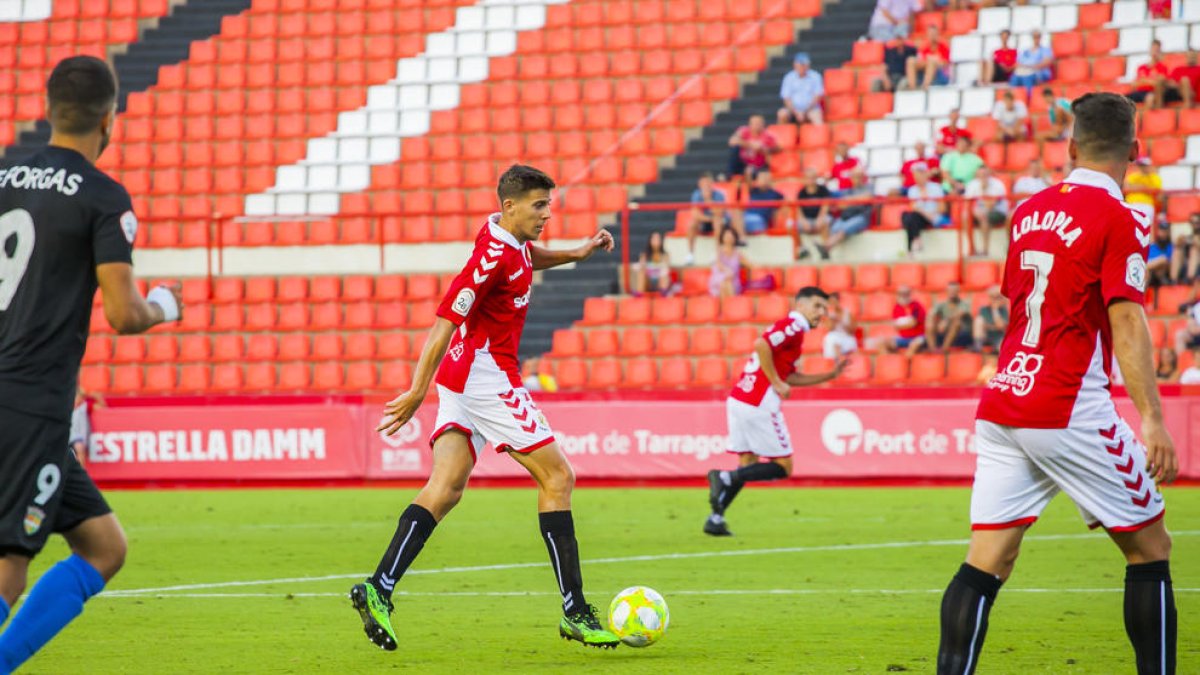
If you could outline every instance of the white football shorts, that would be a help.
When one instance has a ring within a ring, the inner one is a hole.
[[[1160,519],[1164,511],[1163,499],[1154,482],[1145,471],[1145,450],[1126,423],[1114,415],[1111,427],[1100,429],[1037,429],[1008,427],[981,420],[976,421],[977,464],[970,510],[972,529],[1001,529],[1034,523],[1051,499],[1061,490],[1073,500],[1089,528],[1102,526],[1112,531],[1136,531]]]
[[[763,457],[786,457],[793,453],[790,436],[781,411],[751,405],[733,398],[726,398],[727,420],[729,434],[728,452],[741,454],[750,453]]]
[[[527,453],[554,442],[554,435],[545,418],[525,388],[514,388],[500,393],[456,393],[438,384],[439,404],[435,428],[429,439],[431,444],[447,430],[457,430],[469,436],[472,453],[476,458],[486,443],[491,442],[496,451]]]

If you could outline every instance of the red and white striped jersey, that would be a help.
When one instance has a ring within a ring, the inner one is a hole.
[[[780,378],[785,380],[797,371],[796,362],[800,357],[806,332],[811,328],[807,320],[802,314],[793,311],[764,331],[761,337],[767,342],[770,347],[775,368]],[[754,406],[759,406],[776,410],[780,408],[781,400],[772,388],[769,381],[763,372],[757,352],[753,352],[730,392],[729,397]]]
[[[1000,350],[997,374],[989,381],[980,401],[977,418],[999,424],[1024,428],[1064,428],[1105,423],[1116,413],[1109,389],[1112,358],[1112,336],[1107,307],[1120,299],[1143,304],[1147,280],[1146,250],[1151,238],[1152,217],[1124,202],[1119,185],[1107,174],[1076,168],[1065,181],[1031,197],[1014,211],[1011,237],[1002,290],[1011,303],[1011,321]]]
[[[436,377],[436,383],[460,394],[474,384],[501,391],[522,386],[518,356],[519,341],[522,334],[530,298],[533,272],[530,251],[527,243],[519,243],[513,235],[500,227],[498,213],[491,215],[477,236],[473,253],[463,269],[450,286],[437,311],[437,315],[454,323],[458,328],[452,338]]]

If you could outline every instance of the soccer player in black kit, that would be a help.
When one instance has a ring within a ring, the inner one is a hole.
[[[78,372],[87,339],[94,293],[100,286],[106,318],[117,332],[130,335],[181,317],[179,287],[157,286],[143,299],[137,291],[132,268],[132,246],[138,225],[127,190],[93,165],[110,141],[116,111],[117,85],[113,70],[102,60],[81,55],[65,59],[55,67],[47,83],[48,118],[53,131],[47,147],[28,158],[0,161],[0,626],[26,587],[29,564],[53,532],[63,534],[73,553],[47,570],[31,589],[23,605],[0,635],[0,674],[16,670],[82,611],[84,602],[100,591],[122,566],[127,546],[123,530],[106,502],[68,447],[69,425]]]

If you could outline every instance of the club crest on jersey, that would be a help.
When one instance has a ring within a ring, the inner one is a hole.
[[[530,298],[531,289],[521,296],[515,297],[513,301],[515,309],[520,309],[528,306]]]
[[[135,240],[138,228],[138,221],[136,215],[131,211],[126,211],[120,218],[120,225],[127,241],[132,245]]]
[[[471,288],[463,288],[456,297],[451,307],[453,311],[461,316],[467,316],[476,299],[476,294]]]
[[[449,349],[448,353],[452,360],[457,362],[463,356],[465,348],[465,343],[460,341],[454,345]]]
[[[1003,392],[1010,391],[1017,396],[1026,396],[1032,389],[1035,383],[1035,377],[1042,367],[1044,356],[1037,354],[1028,354],[1024,352],[1017,352],[1007,364],[1003,370],[992,377],[988,384],[988,388],[997,389]]]
[[[1147,281],[1147,265],[1145,260],[1140,253],[1132,253],[1127,259],[1125,278],[1126,283],[1131,287],[1141,292],[1145,292]]]
[[[31,536],[37,532],[41,527],[45,517],[45,512],[37,506],[29,506],[23,521],[23,525],[25,533]]]

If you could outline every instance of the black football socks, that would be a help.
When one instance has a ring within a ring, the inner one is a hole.
[[[1135,652],[1138,675],[1167,675],[1175,673],[1177,632],[1176,611],[1168,561],[1162,561],[1128,565],[1125,579],[1124,618],[1126,631]]]
[[[937,670],[938,675],[970,675],[975,671],[986,633],[989,613],[1002,583],[1000,579],[964,562],[944,593],[941,606],[941,640],[938,653]]]
[[[587,605],[583,593],[579,554],[571,510],[539,513],[540,528],[561,593],[564,613],[568,615],[582,610]]]
[[[721,471],[719,477],[726,488],[719,496],[719,512],[715,515],[722,515],[746,483],[751,482],[770,481],[779,480],[787,477],[787,472],[784,467],[775,462],[767,461],[747,465],[732,471]]]
[[[432,533],[437,524],[436,519],[428,510],[414,503],[409,505],[400,517],[396,531],[387,550],[374,573],[368,580],[384,595],[390,598],[395,585],[415,559]]]

